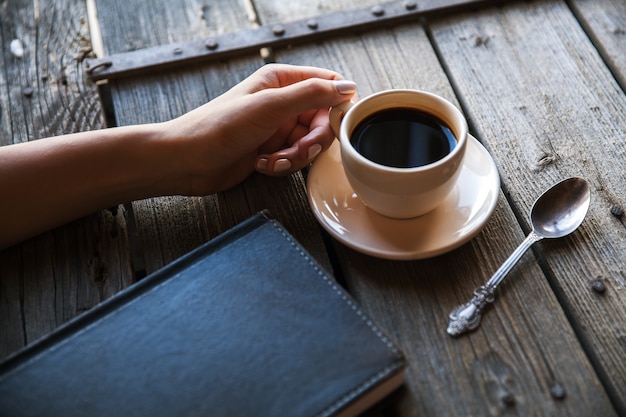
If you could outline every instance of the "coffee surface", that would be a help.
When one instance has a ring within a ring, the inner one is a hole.
[[[368,159],[379,164],[401,168],[409,168],[423,166],[437,161],[443,158],[453,150],[457,142],[454,135],[448,126],[436,117],[414,109],[406,108],[394,108],[384,110],[376,113],[363,120],[355,129],[350,139],[352,144],[357,151]]]

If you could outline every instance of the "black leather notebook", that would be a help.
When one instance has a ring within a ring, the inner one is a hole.
[[[216,238],[87,312],[0,364],[0,416],[9,416],[315,416],[356,415],[402,384],[404,359],[401,353],[334,281],[276,221],[261,213]]]

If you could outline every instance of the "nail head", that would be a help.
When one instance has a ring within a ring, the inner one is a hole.
[[[174,49],[173,52],[175,55],[179,55],[182,54],[183,51],[182,48],[178,47]]]
[[[404,2],[404,6],[406,10],[413,10],[417,8],[417,3],[418,2],[409,0]]]
[[[375,5],[377,6],[372,7],[371,12],[374,16],[378,16],[379,17],[383,15],[384,15],[385,11],[383,7],[379,5]]]
[[[23,92],[24,96],[29,97],[31,97],[33,95],[34,91],[32,87],[28,86],[24,88]]]
[[[205,43],[206,48],[210,50],[214,50],[218,48],[219,44],[216,39],[208,39]]]
[[[565,388],[559,383],[555,383],[550,389],[550,393],[552,397],[558,400],[564,399],[566,395]]]
[[[505,393],[501,398],[503,404],[509,407],[510,407],[514,406],[516,402],[515,397],[513,394],[509,393]]]
[[[613,205],[610,210],[611,214],[614,216],[618,218],[620,218],[624,215],[624,211],[621,207],[617,205]]]
[[[284,26],[280,25],[275,25],[272,30],[273,34],[276,36],[281,36],[285,34],[285,30]]]
[[[317,29],[319,26],[318,21],[314,19],[311,19],[307,21],[307,27],[313,30]]]

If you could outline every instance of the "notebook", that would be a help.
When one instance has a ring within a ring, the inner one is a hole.
[[[403,355],[342,288],[311,257],[279,223],[263,211],[64,325],[0,364],[0,415],[17,416],[340,416],[357,415],[401,385],[405,363]]]

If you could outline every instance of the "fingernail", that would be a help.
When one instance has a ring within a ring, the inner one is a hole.
[[[356,92],[357,87],[355,82],[347,80],[337,80],[333,83],[335,83],[336,90],[341,94],[351,94]]]
[[[321,152],[322,148],[323,147],[319,144],[314,144],[310,146],[308,150],[308,159],[310,160],[314,158]]]
[[[261,158],[257,161],[256,168],[257,170],[261,171],[265,171],[267,168],[268,163],[268,159],[266,158]]]
[[[291,162],[287,159],[278,159],[274,164],[274,172],[278,173],[288,171],[291,167]]]

